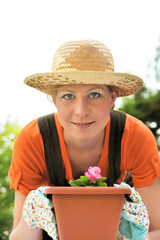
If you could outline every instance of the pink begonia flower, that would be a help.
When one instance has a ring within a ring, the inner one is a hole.
[[[96,183],[96,179],[100,179],[102,177],[101,174],[101,169],[98,167],[89,167],[88,170],[88,172],[85,172],[84,175],[89,178],[92,183]]]

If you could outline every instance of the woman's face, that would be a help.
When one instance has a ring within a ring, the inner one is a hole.
[[[73,138],[81,140],[88,140],[93,138],[97,136],[103,132],[109,118],[110,110],[113,106],[114,102],[116,98],[116,92],[110,92],[106,85],[93,84],[85,85],[80,85],[71,85],[63,87],[58,89],[56,97],[53,100],[57,109],[59,120],[64,130],[64,133]]]

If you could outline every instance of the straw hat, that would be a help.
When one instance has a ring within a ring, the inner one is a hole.
[[[98,41],[90,40],[81,40],[79,41],[73,41],[67,42],[60,46],[57,50],[53,59],[52,72],[46,73],[39,73],[28,76],[24,81],[24,83],[43,92],[47,94],[51,94],[53,90],[56,86],[62,85],[81,84],[105,84],[111,86],[118,94],[118,96],[125,96],[133,94],[137,92],[141,88],[143,84],[143,80],[137,76],[125,73],[118,73],[114,72],[114,64],[112,55],[109,49],[105,45]]]

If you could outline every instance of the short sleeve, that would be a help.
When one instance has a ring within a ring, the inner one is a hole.
[[[140,121],[137,119],[131,117],[127,117],[127,121],[126,126],[122,140],[122,159],[123,157],[122,169],[126,171],[130,171],[132,176],[133,182],[134,187],[138,188],[146,186],[152,184],[155,180],[156,178],[160,177],[160,160],[158,152],[156,141],[153,134],[152,133],[149,128]]]
[[[151,163],[153,167],[155,174],[157,178],[160,177],[160,158],[156,156],[151,159]]]
[[[20,191],[23,195],[27,195],[30,191],[39,187],[40,186],[45,185],[49,185],[49,177],[47,171],[45,162],[43,142],[39,131],[38,125],[36,121],[32,122],[23,129],[21,131],[17,137],[15,141],[13,150],[12,159],[11,165],[9,171],[10,185],[10,189],[14,189]]]

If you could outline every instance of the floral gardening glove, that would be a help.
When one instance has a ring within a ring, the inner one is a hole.
[[[52,240],[57,240],[58,238],[58,234],[55,216],[52,210],[53,206],[52,202],[45,196],[45,192],[48,187],[43,186],[38,188],[37,189],[30,192],[26,198],[23,209],[23,216],[25,220],[30,227],[38,229],[39,228],[41,228],[47,232],[49,236],[50,236],[54,239]]]
[[[139,194],[135,189],[130,187],[129,185],[125,183],[121,183],[120,185],[115,184],[114,186],[119,187],[128,187],[130,188],[132,192],[130,196],[125,199],[125,202],[122,211],[120,221],[118,237],[118,240],[128,240],[126,239],[133,240],[145,240],[149,239],[148,235],[149,225],[149,219],[148,215],[147,210]]]

